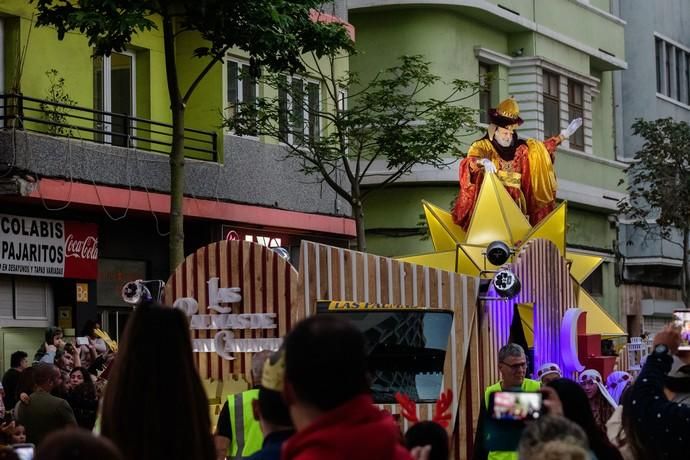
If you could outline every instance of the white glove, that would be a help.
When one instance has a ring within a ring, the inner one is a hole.
[[[498,171],[497,170],[495,166],[490,160],[486,158],[478,159],[478,163],[484,168],[485,172],[490,173],[495,173]]]
[[[560,133],[564,138],[568,138],[569,137],[573,134],[581,127],[583,122],[581,118],[577,118],[573,120],[572,120],[568,126],[567,128],[563,129]]]

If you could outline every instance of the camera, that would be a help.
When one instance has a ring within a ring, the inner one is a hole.
[[[495,420],[520,422],[538,419],[541,416],[543,407],[543,395],[539,393],[502,391],[490,394],[489,409],[490,417]]]

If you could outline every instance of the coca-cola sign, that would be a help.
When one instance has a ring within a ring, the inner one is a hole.
[[[75,257],[84,259],[97,260],[98,256],[98,238],[91,236],[89,236],[82,240],[75,239],[72,234],[68,234],[65,243],[65,249],[66,247],[65,256],[66,258]]]
[[[20,275],[59,277],[83,279],[96,279],[98,267],[98,227],[94,224],[0,214],[0,273]]]

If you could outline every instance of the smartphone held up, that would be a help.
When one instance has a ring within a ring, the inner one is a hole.
[[[24,443],[26,444],[14,444],[12,447],[15,452],[20,460],[33,460],[34,456],[34,444]]]
[[[690,351],[690,310],[675,310],[673,315],[674,319],[674,324],[681,329],[681,342],[679,350],[684,351]]]
[[[513,421],[525,421],[537,419],[541,416],[543,407],[543,393],[517,392],[502,391],[493,393],[490,397],[489,408],[490,415],[494,420]]]

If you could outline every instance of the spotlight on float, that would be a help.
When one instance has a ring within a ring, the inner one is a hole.
[[[125,302],[132,305],[138,305],[144,300],[148,297],[150,299],[150,293],[143,284],[142,280],[134,280],[136,281],[131,281],[125,284],[122,289],[122,297]]]
[[[488,261],[493,265],[497,267],[502,265],[506,263],[511,255],[511,248],[504,242],[499,240],[493,242],[488,245],[485,253]]]
[[[288,263],[290,262],[290,256],[289,252],[286,248],[282,247],[273,247],[272,250]]]
[[[165,284],[162,280],[147,280],[138,280],[127,282],[121,290],[123,301],[134,306],[140,305],[145,303],[160,302]]]
[[[509,299],[519,294],[521,288],[521,284],[517,276],[511,271],[507,269],[501,269],[496,272],[493,278],[492,283],[495,291],[502,299]]]

